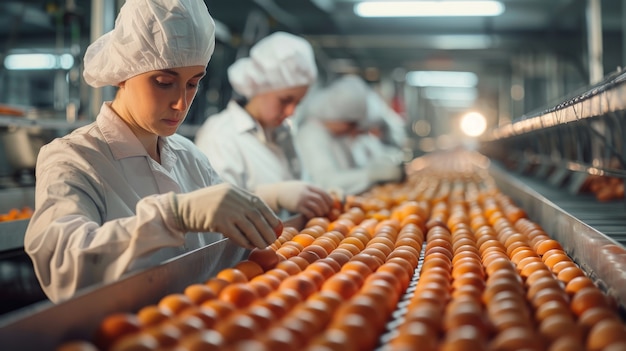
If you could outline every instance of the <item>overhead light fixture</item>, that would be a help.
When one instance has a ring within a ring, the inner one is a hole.
[[[411,71],[406,74],[406,80],[407,84],[418,87],[446,87],[469,88],[475,87],[477,85],[478,79],[477,75],[472,72],[450,71]]]
[[[437,87],[425,87],[423,93],[424,97],[430,100],[448,100],[465,101],[469,101],[473,102],[477,99],[478,95],[476,88],[459,88]]]
[[[47,70],[62,69],[66,70],[71,68],[74,64],[74,59],[72,55],[68,54],[54,55],[56,54],[41,54],[11,54],[6,56],[4,60],[4,66],[9,70]]]
[[[460,127],[463,132],[468,136],[472,137],[476,137],[482,135],[485,131],[487,126],[486,119],[483,115],[477,112],[470,112],[461,117]]]
[[[498,1],[443,1],[368,1],[355,4],[354,9],[355,14],[361,17],[438,17],[461,16],[496,16],[500,15],[504,12],[505,8],[504,4]]]

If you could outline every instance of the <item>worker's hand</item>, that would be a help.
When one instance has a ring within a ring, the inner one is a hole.
[[[261,185],[256,188],[255,193],[269,205],[273,209],[277,211],[281,208],[291,212],[300,213],[308,218],[326,215],[331,209],[333,204],[333,200],[329,194],[324,190],[318,187],[303,181],[285,181],[281,182]]]
[[[405,166],[401,163],[399,164],[386,157],[375,159],[367,166],[368,177],[372,183],[387,182],[399,182],[404,180],[406,176]]]
[[[174,194],[173,205],[175,214],[180,227],[183,231],[204,232],[220,232],[242,247],[251,249],[255,247],[265,248],[275,241],[279,230],[282,231],[282,223],[265,203],[255,195],[228,183],[223,183],[218,185],[212,186],[184,194]]]

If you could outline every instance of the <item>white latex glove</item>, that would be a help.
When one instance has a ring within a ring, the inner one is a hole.
[[[173,209],[180,227],[183,231],[202,232],[220,232],[242,247],[251,249],[255,247],[265,248],[275,241],[278,233],[282,232],[282,222],[264,202],[256,196],[242,189],[227,183],[208,187],[185,194],[173,194]]]
[[[259,185],[254,192],[269,205],[275,212],[284,209],[291,212],[300,213],[308,218],[327,215],[332,207],[333,201],[331,197],[325,190],[304,181],[286,181],[276,183]]]
[[[406,174],[403,164],[398,164],[387,158],[380,158],[372,160],[367,166],[367,171],[369,180],[374,183],[383,182],[398,182],[404,179]]]

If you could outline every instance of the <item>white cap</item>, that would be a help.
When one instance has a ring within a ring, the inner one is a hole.
[[[362,122],[367,119],[368,105],[368,94],[369,88],[363,79],[355,75],[345,75],[331,83],[327,88],[323,89],[307,104],[305,112],[307,119],[314,119],[330,121]]]
[[[250,57],[242,58],[238,60],[228,68],[228,76],[233,89],[240,95],[250,98],[261,93],[300,86],[309,86],[317,80],[317,68],[312,47],[309,42],[302,38],[285,32],[275,32],[256,43],[250,51]]]
[[[84,77],[86,82],[93,87],[116,85],[132,77],[149,71],[192,66],[206,66],[214,50],[215,44],[215,25],[203,0],[127,0],[121,8],[116,20],[114,29],[100,37],[87,48],[84,59]]]

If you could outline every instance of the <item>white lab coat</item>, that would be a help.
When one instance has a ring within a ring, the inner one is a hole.
[[[301,179],[302,175],[302,169],[293,141],[289,128],[285,123],[274,131],[281,135],[275,139],[270,135],[235,101],[230,101],[225,110],[208,118],[196,134],[195,143],[208,157],[212,165],[223,180],[244,188],[250,191],[254,191],[258,185]]]
[[[359,167],[365,167],[374,160],[384,158],[388,158],[391,162],[399,164],[403,159],[403,154],[402,150],[396,147],[385,144],[377,136],[367,133],[363,133],[354,138],[351,144],[352,153],[355,163]]]
[[[155,162],[124,122],[105,103],[94,123],[76,130],[67,136],[55,140],[40,149],[36,169],[37,182],[35,210],[26,232],[24,246],[33,261],[37,276],[43,289],[50,299],[56,302],[71,297],[80,288],[95,284],[115,281],[126,272],[150,266],[221,239],[223,235],[214,233],[184,233],[177,229],[173,212],[166,192],[184,193],[222,182],[204,155],[186,138],[176,135],[159,139],[162,164]]]
[[[319,120],[305,120],[299,128],[295,139],[298,151],[302,158],[304,166],[314,183],[329,190],[340,189],[347,194],[353,194],[360,193],[369,188],[372,184],[368,174],[368,170],[357,165],[352,154],[351,138],[347,137],[336,138],[324,127]]]

